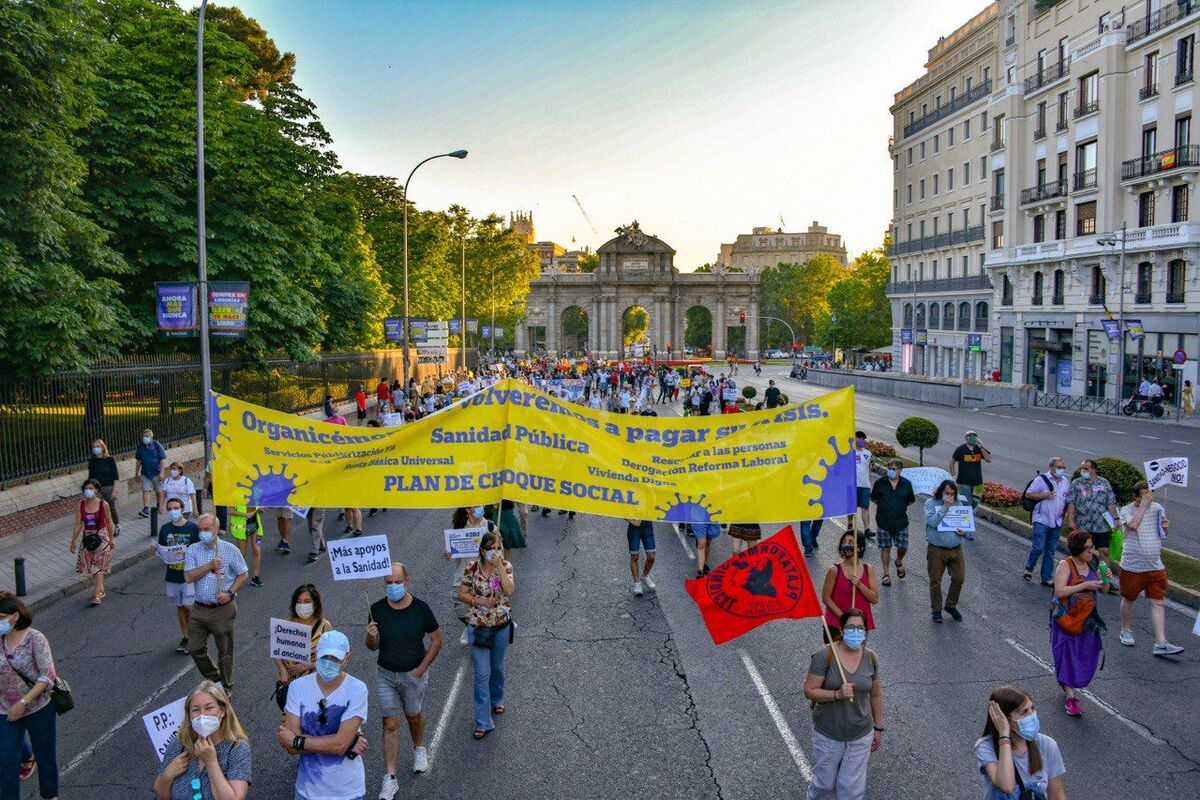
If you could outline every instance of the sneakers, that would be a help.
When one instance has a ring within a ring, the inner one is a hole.
[[[362,536],[364,533],[362,529],[360,528],[357,528],[353,529],[353,536],[358,537]]]
[[[1040,582],[1043,587],[1053,587],[1055,583],[1051,580],[1043,580]]]
[[[876,534],[872,530],[868,529],[863,532],[868,539],[875,538]]]
[[[1121,629],[1119,637],[1120,644],[1131,647],[1135,645],[1135,640],[1131,630]]]
[[[956,607],[950,606],[946,606],[943,610],[947,613],[957,622],[961,622],[963,618],[961,614]]]
[[[143,507],[138,513],[138,518],[147,518],[150,516],[148,507]]]
[[[466,628],[464,628],[459,640],[459,644],[464,647],[468,646],[469,642],[468,637],[468,632]]]
[[[282,555],[286,555],[290,554],[291,550],[289,543],[281,540],[275,549]]]
[[[1076,698],[1072,697],[1065,700],[1064,707],[1067,714],[1072,717],[1081,717],[1083,713],[1081,708]]]
[[[643,583],[640,581],[634,583],[632,588],[634,595],[638,597],[642,597],[644,593]]]
[[[964,537],[966,541],[974,541],[975,539],[974,535],[970,532],[966,532]]]
[[[121,529],[119,525],[115,525],[114,528],[114,537],[119,536],[120,536],[121,532]]]
[[[934,623],[941,624],[943,621],[943,616],[940,611],[932,612],[932,620]]]
[[[188,638],[184,636],[178,643],[176,648],[176,652],[180,654],[187,654]]]
[[[319,560],[320,556],[320,552],[310,552],[307,557],[307,563],[312,564]]]
[[[1181,654],[1185,649],[1166,641],[1162,641],[1155,644],[1153,651],[1153,656],[1171,656]]]
[[[282,540],[279,540],[274,549],[278,552],[284,552],[286,547],[288,547],[286,543]]]
[[[392,800],[399,791],[399,785],[394,775],[384,775],[382,781],[381,789],[378,796],[379,800]]]
[[[652,590],[656,590],[656,585],[653,581],[648,574],[644,574],[641,581],[647,589]]]
[[[350,535],[354,530],[353,526],[347,525],[343,531],[343,536]]]
[[[250,585],[261,589],[264,585],[260,577],[256,575],[252,577],[250,581]]]
[[[426,747],[422,746],[414,748],[414,759],[412,771],[415,773],[423,773],[428,771],[429,767],[428,753]]]

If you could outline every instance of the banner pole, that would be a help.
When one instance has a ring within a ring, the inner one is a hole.
[[[843,667],[837,654],[836,644],[832,638],[832,635],[823,612],[820,617],[827,638],[830,643],[830,649],[838,669],[840,675],[844,684],[849,682]],[[853,701],[853,698],[846,698],[847,701]]]

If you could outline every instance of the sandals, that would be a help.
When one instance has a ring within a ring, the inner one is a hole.
[[[97,595],[93,595],[89,603],[89,607],[97,607],[101,605],[101,596]]]
[[[481,740],[488,735],[492,731],[488,730],[484,730],[476,729],[473,735],[476,740]]]
[[[903,565],[898,563],[896,566],[897,574],[898,578],[902,580],[906,577],[906,571]]]
[[[890,575],[884,575],[881,580],[881,584],[884,586],[891,586],[892,584]]]

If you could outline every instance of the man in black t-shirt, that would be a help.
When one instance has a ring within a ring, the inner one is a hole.
[[[385,580],[387,597],[370,606],[365,645],[368,649],[379,652],[376,689],[383,718],[383,747],[385,770],[380,798],[392,798],[399,788],[395,775],[398,761],[398,732],[401,711],[407,720],[414,747],[413,773],[420,773],[428,770],[428,754],[424,743],[425,719],[422,710],[423,696],[429,680],[427,671],[442,647],[442,633],[430,607],[407,591],[408,571],[402,563],[394,562],[391,573]],[[429,648],[424,642],[429,635]]]
[[[173,602],[183,636],[175,650],[180,653],[187,653],[187,634],[191,608],[194,603],[194,585],[185,581],[183,559],[181,553],[178,562],[166,564],[165,583],[167,597]],[[158,545],[164,548],[190,545],[199,542],[199,529],[195,522],[189,521],[183,511],[183,502],[177,498],[172,498],[166,502],[168,522],[160,527],[157,539]]]
[[[979,503],[975,495],[975,488],[983,484],[982,465],[984,461],[991,463],[992,455],[982,444],[974,430],[968,430],[965,434],[965,444],[958,446],[953,453],[949,465],[949,474],[957,480],[959,497],[970,498],[973,507]],[[971,533],[966,533],[965,538],[970,541],[974,538]]]
[[[769,385],[765,392],[766,409],[778,407],[781,393],[773,380],[769,380]]]

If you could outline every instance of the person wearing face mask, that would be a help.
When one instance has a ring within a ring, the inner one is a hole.
[[[425,721],[422,708],[424,695],[429,682],[428,669],[439,653],[443,642],[442,631],[428,604],[408,592],[409,573],[403,563],[392,564],[392,572],[385,580],[386,597],[370,606],[365,645],[369,651],[378,651],[376,691],[383,718],[383,749],[385,772],[379,798],[390,800],[400,788],[396,778],[401,712],[406,719],[414,748],[413,773],[423,773],[429,769],[428,753],[424,743]]]
[[[104,579],[110,570],[114,546],[114,533],[111,511],[107,502],[100,497],[100,484],[94,479],[89,478],[82,483],[82,497],[68,550],[73,554],[78,552],[76,570],[77,574],[90,575],[93,581],[94,591],[89,603],[90,608],[99,606],[105,594]]]
[[[951,457],[949,464],[949,474],[957,479],[959,495],[971,502],[972,506],[978,505],[974,490],[983,483],[982,462],[992,462],[992,454],[982,443],[975,430],[967,430],[964,435],[965,443],[957,447]],[[970,542],[975,538],[968,531],[963,537]]]
[[[864,645],[867,638],[866,618],[862,610],[852,607],[841,614],[838,621],[843,637],[813,654],[804,684],[804,695],[812,704],[813,726],[813,775],[805,800],[833,797],[839,800],[861,800],[865,795],[869,755],[881,747],[883,734],[883,699],[877,655]]]
[[[158,493],[164,474],[167,454],[161,443],[155,440],[152,429],[145,429],[135,452],[135,460],[142,489],[144,506],[139,513],[140,518],[148,518],[151,504],[158,502]]]
[[[0,643],[2,650],[0,661],[0,798],[16,800],[21,797],[20,781],[36,768],[41,798],[57,798],[59,776],[56,748],[56,714],[48,688],[53,686],[57,678],[53,657],[47,638],[42,632],[31,627],[33,618],[28,608],[12,593],[4,591],[0,593]],[[28,753],[27,737],[32,746],[32,755]]]
[[[944,610],[956,621],[962,621],[962,616],[957,607],[966,573],[962,540],[965,533],[957,530],[949,531],[939,530],[940,524],[951,508],[959,502],[956,482],[944,479],[924,506],[927,546],[927,563],[932,616],[932,622],[940,624],[943,620],[942,579],[946,571],[950,573],[950,585],[944,600]]]
[[[870,525],[870,510],[871,493],[873,484],[871,472],[871,465],[874,453],[866,447],[866,433],[860,430],[855,433],[854,453],[856,477],[857,497],[857,505],[863,530],[867,538],[875,537]],[[846,530],[854,530],[854,514],[849,514],[846,521]]]
[[[470,606],[468,617],[471,662],[473,667],[473,710],[475,739],[482,739],[495,728],[493,715],[504,714],[505,659],[514,631],[510,599],[516,590],[512,566],[504,559],[501,539],[498,533],[489,531],[480,539],[480,560],[471,562],[464,573],[459,590],[459,599]]]
[[[862,560],[866,547],[866,538],[864,534],[848,531],[842,535],[839,545],[840,562],[830,567],[823,582],[822,597],[826,608],[825,617],[830,634],[835,641],[839,636],[840,618],[844,612],[853,608],[862,612],[865,626],[868,631],[875,628],[871,606],[879,602],[880,596],[877,584],[868,564]]]
[[[119,479],[117,463],[115,458],[111,456],[105,443],[102,439],[97,438],[91,444],[91,456],[88,463],[88,477],[96,480],[100,485],[100,495],[109,505],[109,509],[112,513],[115,537],[120,535],[119,515],[115,499],[115,491],[116,483]]]
[[[911,482],[902,476],[902,462],[894,458],[888,461],[886,475],[877,480],[871,490],[871,499],[875,504],[875,514],[882,569],[881,582],[883,586],[891,586],[890,570],[891,548],[896,547],[896,575],[901,579],[906,577],[904,562],[909,542],[908,519],[908,507],[917,501]]]
[[[156,800],[245,800],[252,780],[252,761],[250,744],[244,730],[231,705],[230,698],[219,684],[203,680],[185,699],[184,708],[188,717],[182,722],[177,736],[168,743],[153,788]]]
[[[464,558],[453,559],[451,552],[447,550],[443,552],[443,559],[452,561],[455,567],[452,585],[452,593],[455,615],[464,623],[464,629],[458,643],[464,647],[469,645],[467,628],[470,606],[458,598],[459,588],[470,559]],[[488,531],[496,531],[495,524],[484,516],[484,506],[462,507],[455,510],[451,516],[451,529],[479,528]]]
[[[1117,565],[1108,558],[1112,530],[1118,526],[1119,514],[1115,493],[1109,481],[1098,474],[1096,462],[1091,459],[1084,459],[1081,463],[1078,477],[1071,482],[1067,497],[1067,504],[1064,516],[1064,525],[1067,530],[1079,529],[1090,533],[1098,555],[1097,567],[1100,559],[1107,561],[1110,571]],[[1117,592],[1115,581],[1110,586],[1109,592]]]
[[[1083,715],[1073,690],[1087,687],[1091,682],[1099,665],[1102,649],[1101,632],[1106,628],[1096,612],[1096,594],[1103,586],[1098,574],[1090,564],[1094,548],[1090,535],[1084,531],[1074,531],[1068,538],[1068,557],[1060,561],[1054,575],[1055,604],[1052,608],[1051,643],[1056,677],[1065,694],[1064,709],[1069,716],[1078,717]]]
[[[1041,557],[1041,582],[1043,586],[1053,586],[1054,557],[1060,537],[1061,528],[1071,484],[1065,477],[1065,462],[1063,458],[1056,456],[1049,459],[1047,471],[1038,476],[1027,489],[1025,495],[1029,499],[1038,501],[1032,512],[1032,533],[1031,548],[1023,573],[1024,580],[1031,582],[1034,568]]]
[[[185,580],[183,560],[166,564],[165,584],[167,597],[175,607],[182,637],[176,649],[178,653],[186,653],[188,642],[187,636],[191,609],[195,599],[194,586]],[[182,501],[176,497],[167,502],[167,522],[160,527],[157,542],[161,548],[187,547],[200,541],[198,526],[184,516]]]
[[[292,594],[288,616],[290,621],[310,626],[310,661],[304,663],[278,659],[274,661],[277,671],[275,698],[282,712],[285,707],[288,687],[293,680],[313,672],[315,667],[317,645],[322,635],[333,628],[332,624],[323,617],[323,608],[320,593],[312,583],[306,583],[296,588]]]
[[[368,741],[359,731],[368,718],[368,692],[366,684],[346,671],[351,649],[349,639],[340,631],[330,630],[318,642],[314,672],[293,681],[289,686],[283,721],[277,730],[277,743],[290,755],[299,757],[294,796],[295,800],[361,800],[366,794],[365,771],[360,755],[367,750]]]
[[[169,467],[166,476],[161,483],[159,495],[160,499],[160,513],[165,513],[166,501],[173,498],[181,500],[185,515],[191,515],[195,508],[196,491],[195,486],[191,479],[184,474],[183,465],[179,462],[172,462]]]
[[[237,611],[235,598],[238,591],[248,580],[249,571],[240,550],[230,542],[220,540],[216,518],[211,514],[203,514],[197,520],[200,541],[189,546],[185,553],[184,569],[185,579],[194,586],[195,599],[188,626],[188,650],[202,676],[211,681],[220,681],[228,692],[232,692],[235,622]],[[211,634],[216,642],[220,667],[214,666],[208,651],[208,639]]]
[[[1121,578],[1121,629],[1119,639],[1123,645],[1131,647],[1135,645],[1132,629],[1133,607],[1140,594],[1144,592],[1150,604],[1151,621],[1156,642],[1152,652],[1155,657],[1180,655],[1185,649],[1166,640],[1164,599],[1169,583],[1162,555],[1163,541],[1169,533],[1170,524],[1162,505],[1155,501],[1154,493],[1145,481],[1138,481],[1133,488],[1133,501],[1120,509],[1120,519],[1125,535],[1125,546],[1120,560]]]
[[[1058,744],[1054,739],[1040,732],[1040,723],[1031,698],[1025,691],[1015,686],[1001,686],[992,692],[988,702],[987,717],[982,736],[975,742],[975,753],[979,770],[984,780],[984,800],[1023,800],[1027,798],[1044,798],[1048,800],[1066,800],[1064,777],[1066,770]]]

